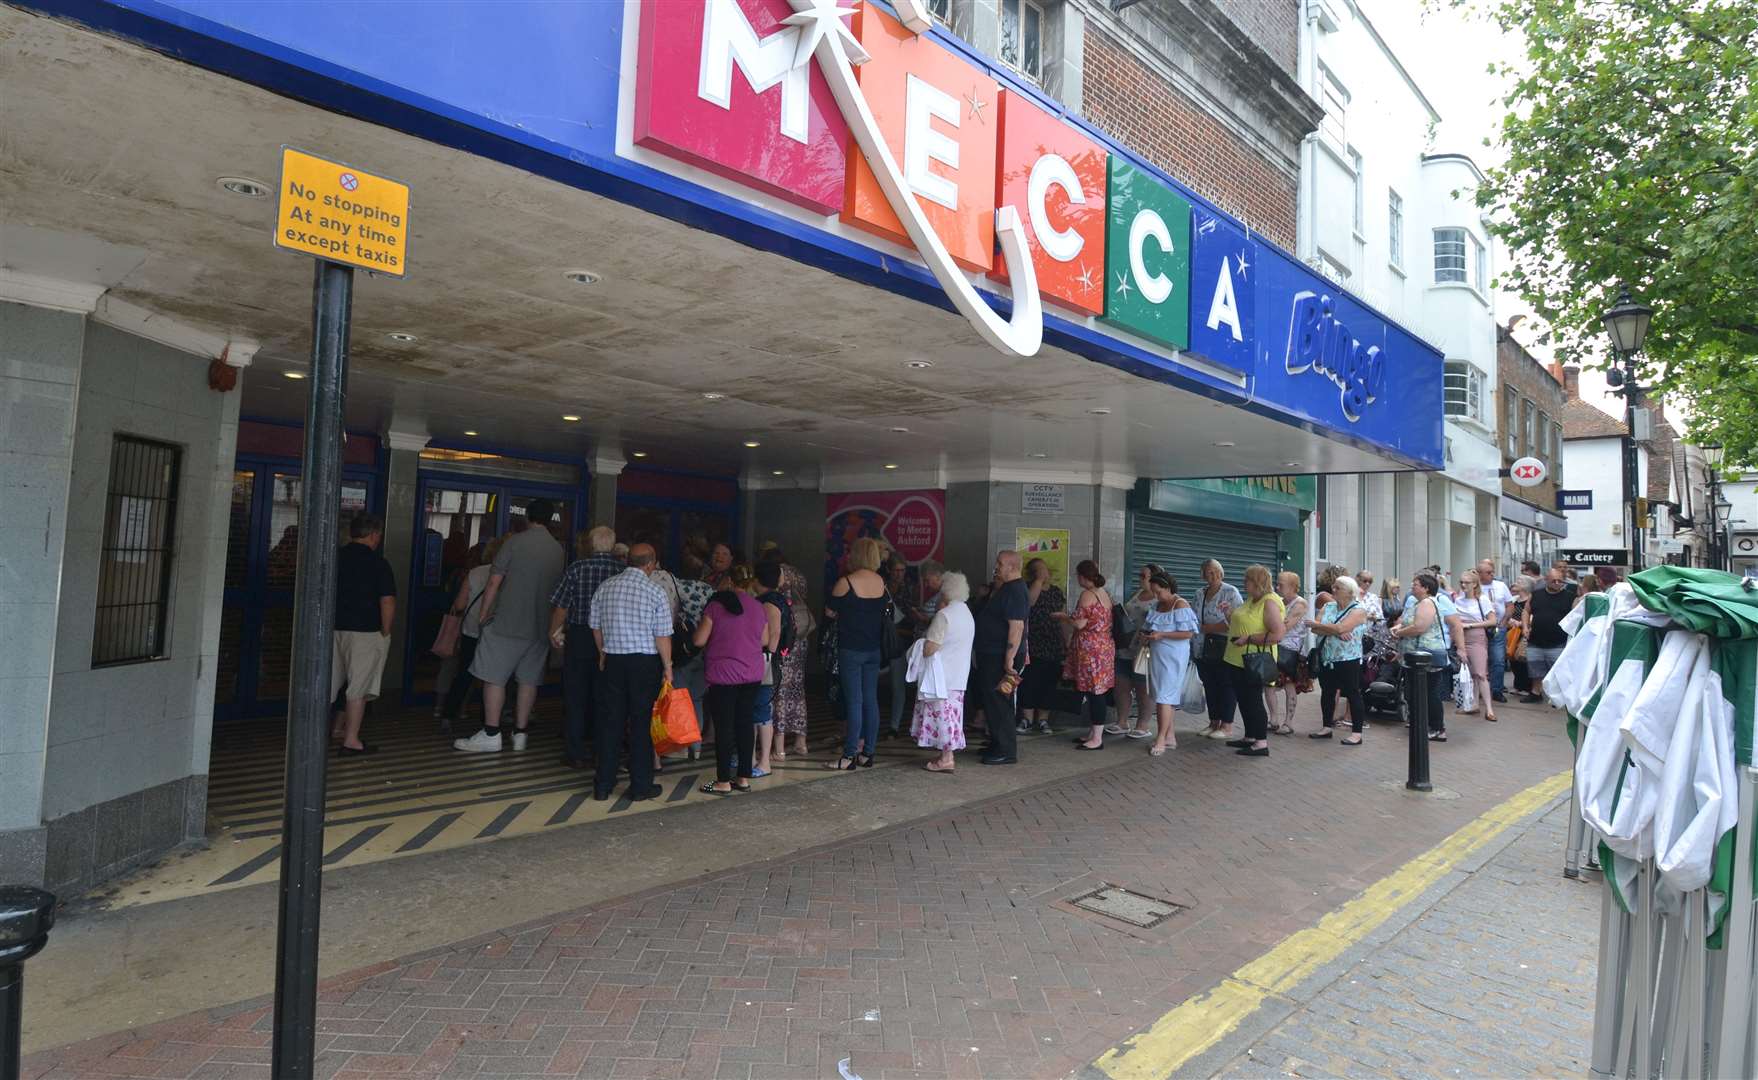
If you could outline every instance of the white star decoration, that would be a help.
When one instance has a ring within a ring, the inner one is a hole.
[[[1241,251],[1235,258],[1237,269],[1237,273],[1242,279],[1246,277],[1246,274],[1249,264],[1246,259],[1245,252]]]
[[[1119,272],[1116,290],[1120,297],[1126,298],[1131,290],[1131,287],[1128,281],[1128,275],[1124,272]]]
[[[1096,284],[1094,280],[1092,269],[1083,263],[1081,266],[1081,271],[1075,280],[1081,287],[1083,293],[1090,292]]]
[[[970,94],[966,95],[968,101],[970,105],[970,116],[980,121],[983,119],[981,111],[987,104],[978,97],[974,89]]]
[[[855,10],[836,7],[836,0],[812,0],[813,8],[797,12],[781,20],[783,24],[801,28],[793,66],[797,68],[810,62],[820,42],[827,41],[844,55],[851,65],[860,65],[871,58],[843,19],[854,16]]]

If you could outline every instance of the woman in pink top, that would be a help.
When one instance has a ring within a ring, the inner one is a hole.
[[[756,578],[750,566],[741,563],[729,569],[730,588],[714,595],[706,604],[692,640],[704,650],[707,688],[705,712],[714,726],[717,780],[699,789],[705,794],[724,796],[736,791],[749,791],[753,768],[755,703],[770,651],[779,643],[779,615],[776,609],[755,600]]]

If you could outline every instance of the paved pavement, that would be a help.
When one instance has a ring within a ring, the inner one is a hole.
[[[828,1078],[845,1069],[867,1080],[901,1077],[1064,1077],[1342,903],[1507,798],[1568,766],[1557,713],[1510,706],[1498,726],[1463,717],[1435,753],[1435,797],[1403,791],[1404,743],[1398,725],[1377,725],[1364,747],[1279,739],[1270,759],[1240,759],[1219,744],[1185,735],[1177,752],[1152,760],[1139,744],[1118,740],[1099,769],[971,803],[884,831],[553,916],[327,980],[322,994],[319,1075]],[[269,1016],[261,999],[31,1057],[26,1077],[266,1075]],[[1070,907],[1071,899],[1112,884],[1179,905],[1178,913],[1152,929],[1138,929]],[[874,772],[831,785],[800,785],[800,800],[833,789],[838,802],[873,797],[898,780]],[[714,844],[716,806],[680,808],[674,830]],[[1027,756],[1072,754],[1058,738],[1025,744]],[[956,786],[977,766],[966,760],[957,775],[930,779]],[[1561,1062],[1534,1062],[1533,1071],[1559,1071]]]
[[[1565,804],[1521,831],[1511,844],[1387,943],[1368,949],[1309,1004],[1288,1016],[1215,1071],[1226,1080],[1269,1077],[1444,1076],[1489,1077],[1586,1075],[1592,1030],[1601,885],[1596,873],[1574,882],[1560,876],[1569,807]]]

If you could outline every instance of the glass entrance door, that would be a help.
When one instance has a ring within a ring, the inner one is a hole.
[[[404,669],[404,693],[409,702],[432,703],[443,662],[430,651],[443,617],[469,570],[483,561],[484,550],[495,537],[524,528],[526,508],[537,498],[549,498],[556,512],[548,527],[571,559],[576,510],[570,491],[477,477],[424,475],[419,486],[416,556],[409,601],[409,616]],[[554,656],[545,673],[545,687],[560,688],[559,658]]]
[[[293,600],[298,561],[302,478],[296,468],[240,462],[234,473],[215,702],[215,719],[228,720],[280,714],[285,711],[290,673]],[[346,543],[347,524],[355,513],[371,505],[371,481],[366,477],[344,477],[341,490],[339,535],[327,542]]]

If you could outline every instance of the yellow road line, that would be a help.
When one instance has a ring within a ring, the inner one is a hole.
[[[1509,828],[1568,789],[1571,774],[1562,772],[1501,803],[1373,885],[1310,928],[1292,934],[1263,955],[1236,970],[1217,987],[1174,1008],[1154,1024],[1098,1058],[1091,1067],[1112,1080],[1162,1080],[1235,1030],[1270,997],[1284,994],[1355,945],[1470,856]]]

